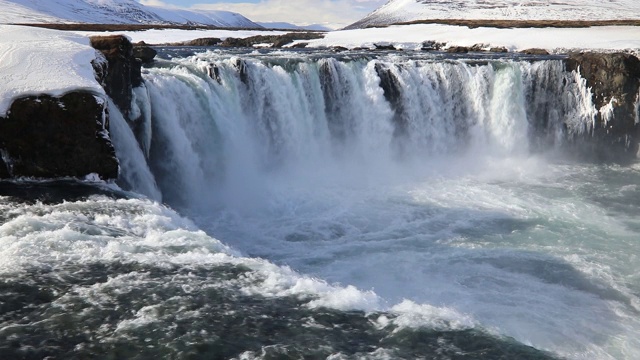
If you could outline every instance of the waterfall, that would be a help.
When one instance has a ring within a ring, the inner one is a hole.
[[[397,58],[303,58],[292,56],[255,57],[248,55],[240,57],[208,52],[194,56],[166,61],[144,73],[148,94],[136,98],[140,108],[149,108],[152,114],[143,149],[148,149],[149,164],[168,203],[177,206],[205,206],[215,201],[214,189],[223,184],[228,188],[247,189],[260,182],[264,174],[302,172],[367,173],[370,178],[388,172],[403,162],[419,162],[425,159],[468,154],[486,154],[502,157],[525,155],[561,146],[565,139],[589,130],[596,114],[589,89],[578,74],[566,72],[560,59],[530,62],[509,60],[476,61]]]
[[[110,99],[108,105],[111,137],[120,163],[120,176],[119,181],[124,187],[139,193],[145,195],[154,200],[160,201],[162,196],[156,184],[154,177],[149,168],[143,153],[137,142],[135,137],[129,126],[118,108]]]

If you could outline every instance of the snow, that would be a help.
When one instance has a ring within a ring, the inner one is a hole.
[[[90,45],[88,38],[70,33],[44,29],[9,25],[0,25],[0,116],[5,116],[12,102],[17,98],[32,95],[47,94],[53,96],[61,96],[71,91],[84,90],[103,95],[104,91],[95,78],[95,74],[91,62],[96,59],[97,53]]]
[[[640,27],[626,26],[613,26],[582,28],[525,28],[503,29],[481,27],[472,29],[467,27],[436,24],[418,24],[414,25],[398,25],[381,28],[360,29],[336,31],[327,33],[324,39],[305,41],[309,43],[308,47],[321,47],[340,46],[348,48],[364,47],[373,48],[376,43],[390,43],[401,49],[421,49],[421,42],[428,41],[444,42],[449,46],[471,46],[477,44],[486,44],[493,47],[503,46],[512,51],[516,51],[531,48],[542,48],[558,52],[562,52],[570,50],[625,50],[636,53],[640,51]]]
[[[0,23],[10,24],[23,23],[83,23],[116,24],[198,24],[225,27],[260,28],[260,26],[239,14],[226,11],[202,10],[197,12],[183,9],[146,6],[133,0],[0,0]]]
[[[227,11],[207,10],[190,11],[190,10],[157,7],[147,6],[147,10],[151,11],[166,22],[184,24],[189,23],[193,23],[211,25],[223,27],[254,28],[260,28],[260,25],[251,21],[245,17],[237,13]]]
[[[565,0],[559,1],[539,0],[397,0],[392,0],[355,24],[359,27],[370,25],[383,25],[410,21],[430,19],[468,19],[515,20],[603,20],[640,19],[640,0]]]
[[[230,37],[237,38],[245,38],[260,35],[282,35],[288,33],[287,31],[248,30],[192,30],[170,29],[150,29],[152,30],[136,31],[100,32],[94,32],[74,31],[75,34],[86,36],[120,34],[127,36],[134,43],[142,41],[148,44],[159,44],[183,42],[200,38],[219,38],[223,40]]]

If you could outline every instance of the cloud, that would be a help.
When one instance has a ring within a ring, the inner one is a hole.
[[[386,2],[385,0],[268,0],[262,0],[257,3],[222,3],[196,4],[191,7],[192,9],[223,10],[237,12],[254,21],[263,22],[287,22],[300,25],[319,24],[335,28],[342,27],[355,22]],[[145,0],[145,2],[158,2],[158,0]]]

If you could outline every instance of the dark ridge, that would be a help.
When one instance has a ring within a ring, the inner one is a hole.
[[[86,183],[70,179],[68,180],[38,181],[0,181],[0,196],[4,196],[8,197],[10,201],[15,202],[31,204],[38,202],[45,204],[59,204],[65,201],[81,201],[95,195],[106,196],[113,199],[126,198],[126,193],[114,190],[104,187],[97,186],[91,183]],[[0,221],[4,220],[0,215]],[[0,303],[0,309],[4,306]]]
[[[238,38],[230,37],[223,40],[218,38],[200,38],[183,42],[159,44],[153,44],[156,46],[208,46],[233,47],[251,47],[257,44],[271,43],[273,48],[280,48],[297,40],[307,40],[323,38],[325,34],[321,33],[294,32],[281,35],[258,35],[245,38]]]

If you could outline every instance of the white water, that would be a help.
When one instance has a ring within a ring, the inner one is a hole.
[[[121,175],[120,180],[124,182],[126,186],[132,190],[157,201],[161,200],[162,196],[158,188],[153,175],[148,166],[144,155],[134,135],[120,111],[114,103],[109,100],[108,107],[110,122],[110,130],[116,152],[120,165]]]
[[[393,73],[401,87],[401,110],[394,112],[379,84],[374,61],[300,60],[284,57],[267,60],[245,58],[243,63],[211,52],[151,69],[145,74],[153,117],[152,137],[143,140],[150,145],[150,164],[166,201],[182,210],[213,235],[251,258],[261,257],[329,282],[373,292],[358,292],[348,287],[322,299],[320,304],[342,308],[389,309],[403,315],[395,321],[407,326],[478,327],[569,358],[608,359],[634,359],[640,356],[640,312],[639,243],[637,168],[600,167],[592,165],[565,165],[547,160],[559,152],[541,152],[561,145],[563,137],[589,130],[595,113],[588,90],[576,75],[563,73],[560,62],[500,62],[479,67],[461,62],[414,61],[401,58],[376,60]],[[209,77],[213,63],[219,70],[220,82]],[[306,286],[292,283],[278,288],[285,292]],[[245,65],[245,84],[238,69]],[[625,199],[637,200],[624,208]]]

